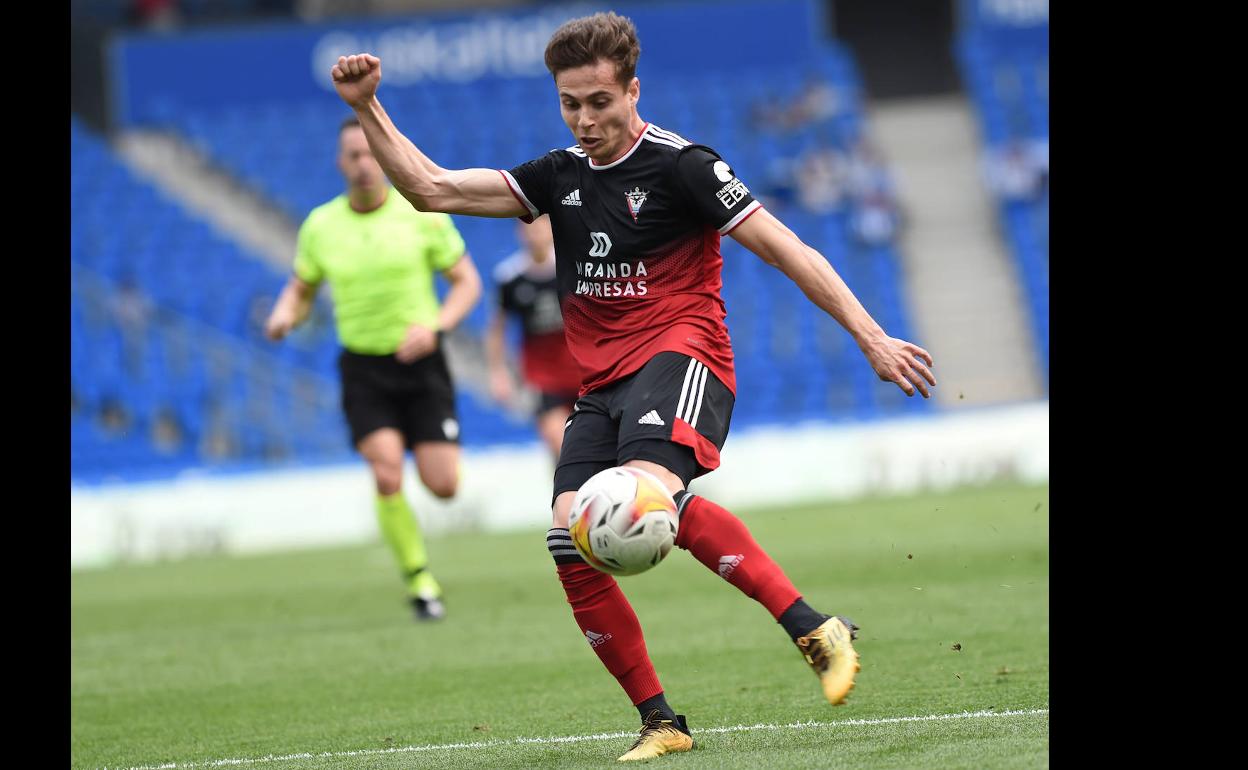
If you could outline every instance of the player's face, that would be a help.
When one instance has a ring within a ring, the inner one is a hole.
[[[352,126],[344,129],[340,135],[340,144],[338,160],[338,167],[350,187],[360,189],[371,190],[379,188],[383,181],[383,172],[373,156],[362,128]]]
[[[580,146],[596,163],[603,164],[614,161],[628,149],[636,138],[633,127],[640,129],[640,121],[636,113],[636,104],[639,97],[639,80],[634,77],[626,87],[617,80],[614,63],[600,59],[594,64],[561,71],[556,77],[556,86],[559,94],[562,117]]]

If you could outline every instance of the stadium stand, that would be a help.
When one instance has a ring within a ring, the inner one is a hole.
[[[263,341],[260,324],[286,277],[227,240],[130,173],[99,138],[71,120],[71,473],[77,480],[103,479],[125,470],[125,477],[164,475],[189,467],[249,467],[255,464],[334,462],[351,456],[337,404],[336,345],[328,308],[322,300],[312,322],[280,347]],[[484,443],[528,440],[528,424],[476,403],[472,393],[460,392],[460,410],[465,433]]]
[[[1017,260],[1023,279],[1046,384],[1049,366],[1048,123],[1048,28],[1046,24],[1028,28],[1003,30],[987,25],[969,25],[963,28],[955,47],[964,82],[978,115],[985,151],[985,170],[989,186],[996,196],[998,215],[1007,244]]]
[[[101,140],[74,120],[72,131],[72,352],[73,476],[86,479],[137,468],[159,475],[194,466],[336,461],[349,455],[337,401],[336,348],[329,312],[322,302],[312,325],[278,347],[263,341],[259,325],[285,277],[129,173]],[[817,63],[802,69],[672,78],[644,84],[643,117],[718,150],[797,234],[829,258],[873,315],[895,336],[914,339],[902,290],[900,257],[891,243],[863,244],[851,237],[849,202],[816,214],[762,193],[778,161],[826,143],[847,154],[863,132],[860,82],[848,53],[829,45]],[[727,238],[722,243],[727,321],[737,355],[738,397],[733,427],[812,420],[860,420],[930,410],[930,401],[901,398],[875,376],[847,334],[806,299],[788,279]],[[278,205],[296,221],[343,189],[331,155],[344,107],[320,101],[213,112],[168,114],[164,128],[176,132],[222,167]],[[429,155],[448,167],[507,167],[570,143],[545,77],[498,84],[394,90],[382,96],[392,117]],[[490,314],[493,267],[516,248],[510,221],[455,217],[486,283],[484,300],[463,323],[466,333],[480,337]],[[462,437],[467,446],[535,440],[527,423],[460,388]],[[812,78],[830,83],[838,97],[835,109],[794,126],[757,126],[749,118],[760,104],[797,99]],[[151,317],[145,325],[126,318],[144,314],[118,303],[127,295]],[[183,438],[174,450],[160,432],[172,422]],[[125,418],[100,417],[119,406]],[[103,428],[110,419],[129,428]]]

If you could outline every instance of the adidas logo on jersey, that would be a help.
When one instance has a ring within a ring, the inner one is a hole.
[[[604,635],[594,632],[591,630],[586,630],[586,636],[587,640],[591,645],[591,647],[596,647],[604,643],[612,638],[612,634],[608,633]]]
[[[659,416],[656,410],[652,410],[638,420],[638,424],[665,425],[665,423]]]
[[[744,559],[744,555],[739,554],[735,555],[727,555],[721,556],[719,560],[718,573],[723,579],[728,579],[735,569]]]
[[[579,188],[566,195],[562,200],[562,204],[570,206],[581,206],[582,202]]]

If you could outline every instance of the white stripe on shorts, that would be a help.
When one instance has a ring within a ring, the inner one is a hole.
[[[709,370],[703,366],[701,373],[697,396],[696,405],[693,411],[692,420],[689,421],[691,426],[696,428],[697,423],[703,401],[705,387]]]
[[[697,397],[695,395],[698,391],[700,383],[704,383],[706,368],[701,362],[698,362],[689,391],[689,398],[687,404],[680,417],[687,423],[691,423]]]
[[[691,358],[686,372],[677,408],[675,412],[675,416],[679,417],[684,409],[688,394],[691,379],[698,363],[695,359]]]

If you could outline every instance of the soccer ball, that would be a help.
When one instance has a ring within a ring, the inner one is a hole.
[[[569,529],[573,543],[586,562],[600,571],[617,576],[635,575],[654,567],[667,555],[675,542],[678,525],[675,502],[662,482],[652,474],[633,467],[614,467],[596,474],[583,484],[574,499],[569,520]]]

